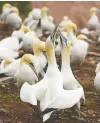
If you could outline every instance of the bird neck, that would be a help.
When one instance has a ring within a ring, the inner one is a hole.
[[[49,49],[51,50],[46,51],[46,53],[48,61],[48,65],[52,66],[50,65],[54,66],[57,66],[55,55],[55,53],[54,49]]]
[[[47,17],[47,12],[43,11],[42,14],[43,19],[44,18]]]
[[[61,52],[62,60],[62,69],[61,67],[62,71],[64,69],[68,69],[69,68],[70,70],[70,56],[71,52],[70,47],[66,47],[68,48],[64,47]]]
[[[72,29],[69,33],[68,31],[68,36],[69,40],[73,41],[74,44],[76,40],[77,39],[74,33],[73,34],[73,30]]]
[[[94,16],[98,16],[96,14],[96,12],[90,12],[90,17]]]

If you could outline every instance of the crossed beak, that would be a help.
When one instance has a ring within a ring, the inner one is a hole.
[[[64,41],[67,46],[67,40],[63,34],[62,34],[60,30],[59,29],[60,35],[61,46],[63,47],[63,43]]]
[[[54,45],[55,41],[54,43],[55,40],[55,37],[58,26],[59,25],[56,25],[53,31],[50,36],[51,36],[51,40]]]
[[[35,68],[34,64],[32,62],[30,63],[29,64],[30,68],[32,69],[37,77],[38,79],[38,75]]]

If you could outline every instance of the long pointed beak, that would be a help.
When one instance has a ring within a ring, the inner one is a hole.
[[[58,27],[58,25],[56,25],[53,31],[50,36],[51,36],[51,40],[53,44],[54,44],[56,32]]]
[[[64,41],[67,46],[67,40],[63,34],[62,34],[60,30],[59,29],[60,35],[60,39],[62,47],[63,47],[63,43]]]
[[[37,73],[34,65],[32,64],[34,63],[30,63],[29,65],[34,72],[38,79],[38,74]]]

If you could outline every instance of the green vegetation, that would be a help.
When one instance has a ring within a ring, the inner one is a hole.
[[[11,94],[13,93],[9,93],[7,94],[0,94],[0,97],[1,99],[5,99],[11,101],[16,101],[20,99],[19,94],[20,93],[15,93]]]

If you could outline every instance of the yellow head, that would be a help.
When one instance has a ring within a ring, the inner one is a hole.
[[[31,29],[28,27],[24,25],[22,25],[20,29],[19,30],[19,31],[23,31],[24,33],[31,32]]]
[[[12,7],[12,11],[15,13],[19,14],[19,11],[17,7]]]
[[[4,69],[6,67],[14,61],[14,59],[12,58],[8,58],[4,60]]]
[[[97,13],[99,9],[95,7],[92,7],[90,10],[90,16],[93,16],[91,15],[96,14],[96,11]]]
[[[47,7],[42,7],[41,12],[42,16],[47,15],[49,11],[49,8]]]
[[[11,8],[13,6],[11,4],[7,3],[6,2],[3,6],[3,9],[7,8]]]
[[[34,58],[32,54],[27,54],[23,55],[21,59],[21,63],[29,64],[34,62]]]
[[[68,16],[63,16],[63,20],[69,20]]]
[[[72,31],[77,31],[77,25],[74,23],[70,21],[69,22],[66,27],[66,31],[69,33]]]
[[[42,52],[40,51],[45,51],[45,42],[41,41],[36,37],[37,38],[34,38],[33,50],[36,56],[37,55],[40,53]]]
[[[77,39],[82,40],[88,39],[85,35],[81,34],[77,36]]]

